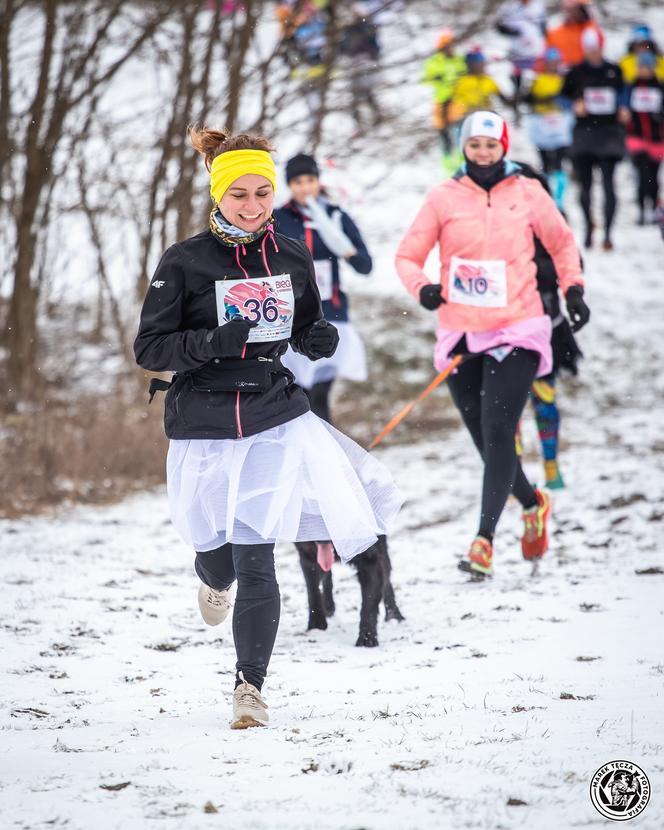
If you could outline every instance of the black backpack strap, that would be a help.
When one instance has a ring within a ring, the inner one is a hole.
[[[159,392],[166,392],[172,386],[172,381],[168,381],[158,378],[151,378],[149,385],[149,404],[151,404],[156,393]]]

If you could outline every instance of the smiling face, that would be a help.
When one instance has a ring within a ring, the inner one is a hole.
[[[478,136],[467,140],[463,148],[464,154],[469,161],[482,166],[493,164],[499,161],[503,155],[503,146],[499,141],[493,138]]]
[[[317,199],[321,189],[319,177],[309,174],[302,174],[291,179],[288,184],[294,199],[298,204],[305,205],[307,197],[312,196]]]
[[[221,212],[227,221],[239,228],[248,232],[255,232],[272,214],[275,193],[272,185],[266,177],[255,174],[245,174],[233,182],[224,194],[218,204]]]

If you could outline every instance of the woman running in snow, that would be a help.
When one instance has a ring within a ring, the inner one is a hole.
[[[333,382],[339,376],[359,383],[367,379],[367,370],[364,346],[356,330],[349,321],[347,297],[340,286],[340,261],[345,260],[358,274],[369,274],[372,268],[372,261],[359,230],[349,215],[328,200],[321,187],[319,168],[313,156],[298,154],[286,163],[286,178],[293,198],[274,212],[278,230],[287,236],[304,242],[314,261],[316,279],[322,302],[323,317],[333,323],[339,332],[339,345],[333,356],[313,363],[306,355],[290,350],[284,357],[284,365],[294,373],[297,383],[307,391],[313,412],[324,420],[331,422],[329,400]]]
[[[281,601],[274,566],[274,541],[331,539],[342,559],[348,560],[374,544],[398,509],[398,494],[386,469],[350,440],[311,413],[307,397],[279,361],[288,344],[312,361],[332,356],[338,343],[337,329],[323,319],[311,256],[303,243],[274,232],[272,213],[277,173],[265,138],[196,128],[191,130],[192,145],[204,156],[214,205],[208,229],[167,249],[160,261],[147,294],[134,347],[138,364],[149,371],[175,371],[171,384],[153,380],[152,389],[169,386],[165,404],[165,429],[170,441],[167,470],[169,500],[174,526],[196,552],[195,569],[201,580],[198,599],[204,621],[212,626],[221,623],[231,609],[231,585],[238,580],[232,628],[237,657],[232,729],[264,725],[269,719],[261,692],[278,628]]]
[[[593,240],[593,223],[591,205],[591,195],[594,167],[599,167],[602,177],[604,193],[604,229],[603,250],[613,251],[611,232],[617,204],[614,182],[614,176],[616,165],[624,155],[625,133],[624,123],[629,119],[629,112],[624,105],[624,88],[620,67],[603,59],[600,37],[594,29],[587,29],[582,36],[584,60],[569,71],[563,86],[562,95],[571,101],[576,118],[572,146],[570,151],[580,188],[580,203],[585,219],[585,248],[591,248]]]
[[[454,31],[449,28],[445,28],[439,33],[436,44],[436,52],[427,58],[423,66],[422,82],[430,84],[433,88],[435,98],[434,119],[434,125],[439,132],[442,148],[444,165],[456,155],[456,142],[453,135],[453,125],[458,119],[450,108],[452,97],[457,80],[466,73],[466,60],[455,51],[456,44]]]
[[[584,299],[580,259],[572,234],[553,201],[538,182],[519,174],[519,166],[507,160],[508,136],[505,121],[494,112],[479,111],[465,119],[459,138],[466,162],[455,176],[433,188],[396,252],[396,268],[405,287],[426,309],[439,311],[434,365],[441,372],[456,354],[470,354],[448,381],[452,397],[485,464],[479,530],[461,567],[479,580],[493,573],[493,535],[509,493],[513,493],[523,507],[522,553],[526,560],[539,560],[548,549],[547,523],[550,507],[548,494],[530,485],[516,456],[515,432],[534,379],[551,372],[551,320],[545,313],[536,287],[533,234],[537,235],[552,256],[566,298],[568,311],[578,328],[590,318]],[[422,270],[428,254],[437,242],[440,250],[440,284],[432,284]]]
[[[563,161],[571,144],[574,116],[567,101],[561,95],[563,83],[559,50],[549,47],[545,52],[528,92],[522,99],[532,107],[532,112],[527,119],[528,134],[540,154],[542,169],[548,179],[550,190],[559,209],[563,209],[567,178],[563,165]]]

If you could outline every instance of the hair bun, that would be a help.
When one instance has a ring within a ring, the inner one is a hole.
[[[224,152],[247,149],[260,150],[270,152],[274,150],[269,141],[265,137],[242,133],[234,135],[225,129],[217,130],[196,124],[188,126],[188,134],[192,145],[197,152],[204,156],[206,168],[210,170],[214,158]]]

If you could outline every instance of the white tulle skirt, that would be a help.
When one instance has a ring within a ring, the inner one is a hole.
[[[333,324],[339,331],[339,343],[333,357],[312,361],[304,355],[295,352],[289,347],[286,353],[282,358],[282,362],[295,376],[297,384],[306,389],[311,389],[314,384],[325,382],[341,377],[351,381],[362,382],[367,379],[367,363],[364,345],[355,327],[349,322],[334,322]]]
[[[387,468],[349,438],[313,414],[309,412],[291,421],[244,439],[210,440],[171,440],[168,454],[167,471],[168,491],[172,520],[181,537],[198,551],[209,551],[226,543],[251,544],[280,541],[332,541],[341,559],[347,561],[372,545],[399,511],[402,500]]]

